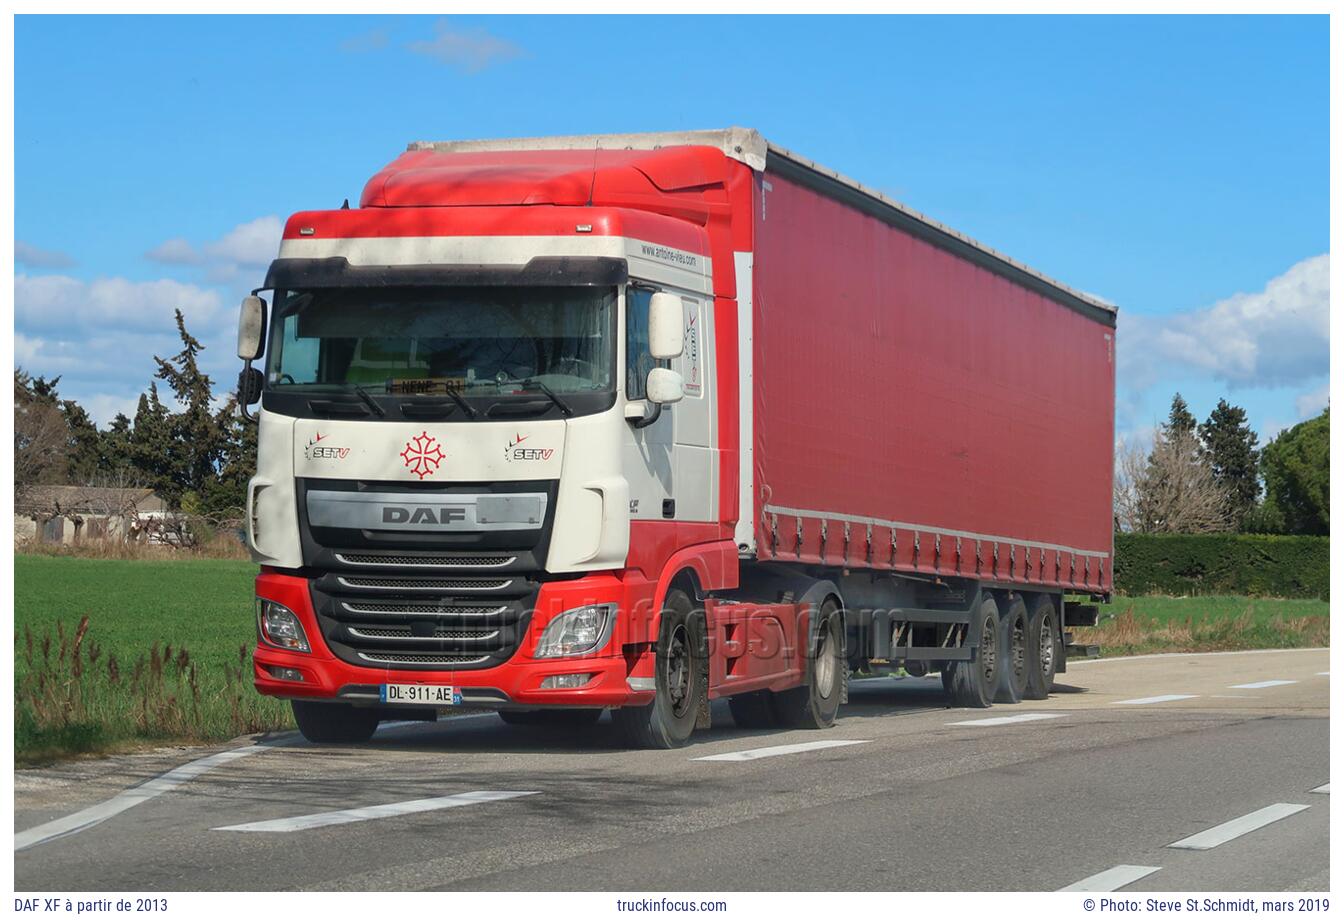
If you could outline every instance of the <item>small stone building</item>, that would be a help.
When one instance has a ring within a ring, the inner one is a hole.
[[[152,490],[144,488],[117,488],[68,485],[31,486],[15,497],[15,543],[34,542],[68,544],[87,541],[136,539],[150,529],[146,525],[169,516],[167,502]]]

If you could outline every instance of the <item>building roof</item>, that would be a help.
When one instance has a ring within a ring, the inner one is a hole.
[[[133,510],[140,512],[165,511],[168,503],[149,488],[123,488],[70,485],[36,485],[23,490],[16,498],[15,511],[53,511],[108,515]]]

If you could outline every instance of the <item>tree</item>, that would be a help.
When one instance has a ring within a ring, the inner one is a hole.
[[[1226,531],[1229,526],[1229,502],[1227,494],[1217,482],[1210,467],[1202,461],[1200,444],[1193,428],[1177,425],[1161,427],[1155,434],[1152,448],[1141,468],[1136,455],[1125,473],[1132,484],[1133,500],[1130,522],[1132,530],[1148,533],[1201,533]]]
[[[1267,517],[1276,517],[1287,533],[1329,535],[1329,410],[1328,406],[1320,416],[1299,424],[1277,436],[1262,451],[1261,467],[1265,481]]]
[[[170,417],[171,437],[174,449],[169,474],[174,499],[189,490],[201,495],[207,483],[216,478],[218,465],[225,448],[225,435],[211,406],[212,380],[199,367],[197,356],[204,346],[186,331],[183,314],[177,309],[175,315],[178,334],[183,346],[180,352],[168,360],[154,356],[158,369],[156,376],[169,385],[183,410]]]
[[[63,478],[68,459],[69,429],[54,396],[56,378],[50,381],[32,377],[21,369],[15,369],[14,376],[14,483],[16,497],[25,490],[36,484],[57,481]]]
[[[68,481],[76,483],[89,482],[105,470],[106,460],[103,451],[103,437],[87,412],[74,400],[60,400],[59,405],[68,429],[70,441],[66,477]]]
[[[1206,421],[1198,429],[1204,452],[1204,458],[1212,470],[1215,480],[1228,496],[1231,521],[1238,530],[1244,528],[1248,516],[1256,504],[1260,493],[1258,436],[1248,427],[1246,410],[1229,404],[1226,399],[1221,399]]]
[[[141,395],[128,440],[128,463],[148,487],[155,490],[171,503],[175,503],[178,493],[173,474],[175,462],[171,422],[166,408],[160,401],[156,384],[151,381],[149,392]]]
[[[1196,429],[1196,419],[1190,411],[1186,402],[1178,391],[1173,398],[1168,420],[1164,428],[1169,432],[1194,433]]]
[[[217,423],[226,436],[218,476],[206,485],[202,498],[203,510],[218,520],[234,516],[241,517],[246,501],[247,483],[256,470],[257,444],[257,425],[242,418],[238,410],[236,397],[230,397],[217,415]]]

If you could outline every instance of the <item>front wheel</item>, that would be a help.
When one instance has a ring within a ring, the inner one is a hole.
[[[345,703],[292,700],[291,704],[296,723],[304,738],[313,743],[357,743],[367,741],[374,733],[380,721],[380,711],[370,708],[361,708]]]
[[[647,705],[614,709],[611,715],[618,731],[629,744],[637,747],[667,749],[685,746],[694,730],[702,700],[707,694],[706,648],[704,614],[694,607],[689,596],[679,588],[668,591],[660,621],[659,636],[655,654],[655,699]]]

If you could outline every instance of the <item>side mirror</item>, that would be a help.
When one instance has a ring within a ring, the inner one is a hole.
[[[682,354],[684,345],[683,312],[681,297],[660,291],[652,295],[649,308],[648,324],[650,353],[653,358],[659,360],[666,360],[678,357]]]
[[[263,386],[263,375],[260,370],[249,366],[240,373],[238,384],[238,400],[244,406],[253,406],[260,400]]]
[[[684,397],[684,383],[681,374],[669,368],[655,367],[649,371],[646,381],[646,396],[649,401],[658,405],[676,403]]]
[[[237,353],[239,358],[245,361],[256,360],[262,353],[266,322],[266,303],[259,296],[249,295],[243,299],[240,310],[237,345]]]

